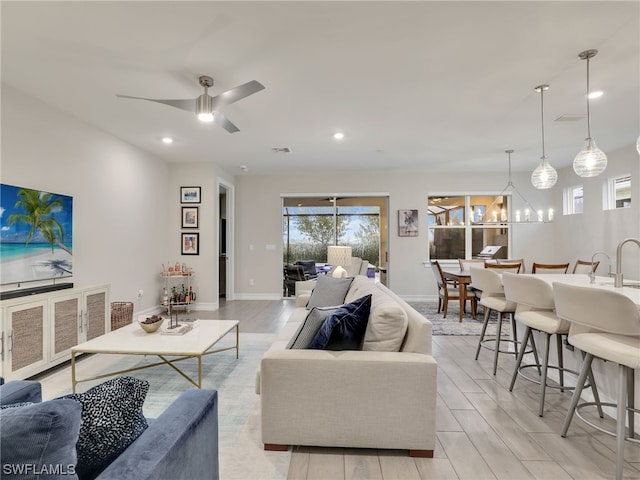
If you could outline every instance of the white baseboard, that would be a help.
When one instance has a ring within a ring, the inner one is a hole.
[[[409,303],[412,302],[426,302],[433,301],[437,302],[439,296],[435,295],[399,295],[404,301]]]
[[[234,297],[235,300],[282,300],[283,298],[281,294],[273,293],[259,293],[255,294],[251,293],[236,293]]]

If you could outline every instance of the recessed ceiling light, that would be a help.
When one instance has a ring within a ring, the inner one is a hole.
[[[334,139],[339,140],[343,139],[345,135],[341,132],[335,132],[333,136]]]
[[[593,99],[601,97],[603,95],[603,91],[593,91],[587,96],[591,99]]]
[[[163,137],[162,140],[162,142],[166,144],[170,144],[173,143],[173,139],[170,137]]]

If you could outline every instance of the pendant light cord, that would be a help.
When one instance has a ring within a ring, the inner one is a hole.
[[[590,58],[588,55],[586,59],[587,69],[587,77],[586,75],[587,83],[587,114],[588,130],[588,134],[589,142],[591,139],[591,131],[590,108],[590,99],[589,94],[590,96],[589,66]]]
[[[545,89],[543,85],[540,87],[541,109],[541,125],[542,147],[542,158],[543,162],[546,158],[545,151],[545,143],[544,120],[544,104],[543,97],[544,93],[543,93]]]

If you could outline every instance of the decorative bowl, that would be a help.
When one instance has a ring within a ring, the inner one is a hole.
[[[157,315],[152,315],[154,316],[138,319],[138,323],[143,330],[148,333],[152,333],[158,330],[162,324],[164,319]]]

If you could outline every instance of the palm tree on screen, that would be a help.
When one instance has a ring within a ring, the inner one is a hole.
[[[19,198],[15,205],[16,208],[22,207],[25,213],[15,213],[10,215],[7,220],[9,225],[16,223],[24,223],[31,226],[26,238],[25,244],[28,244],[33,238],[38,230],[49,243],[53,252],[55,246],[70,254],[72,253],[70,249],[63,244],[64,234],[64,229],[53,214],[64,206],[61,199],[50,193],[42,193],[36,190],[28,189],[20,189],[17,194]]]

